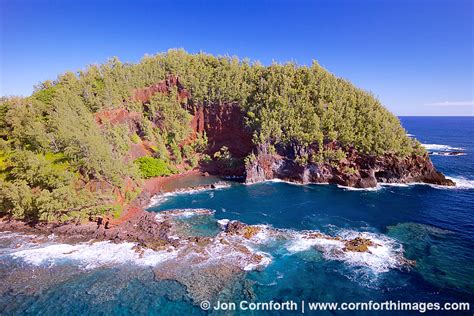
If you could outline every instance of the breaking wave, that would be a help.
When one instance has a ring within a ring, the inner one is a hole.
[[[448,145],[436,144],[420,144],[427,150],[435,151],[440,152],[458,151],[462,151],[466,149],[459,147],[452,147]]]
[[[420,185],[429,186],[436,189],[449,190],[456,190],[460,189],[463,190],[470,189],[474,189],[474,180],[467,179],[463,177],[455,177],[447,176],[445,177],[455,182],[456,186],[447,186],[425,183],[421,182],[405,183],[379,183],[378,185],[382,187],[407,187]]]
[[[211,237],[205,237],[198,240],[181,235],[169,237],[177,242],[169,244],[158,251],[140,247],[135,243],[130,242],[114,243],[109,241],[91,242],[73,244],[57,243],[47,237],[42,243],[25,243],[7,254],[13,258],[20,259],[29,264],[37,266],[48,266],[64,264],[73,264],[84,269],[91,269],[103,266],[126,264],[155,267],[170,266],[186,266],[195,268],[210,264],[232,266],[242,271],[248,271],[262,269],[272,263],[272,256],[267,250],[279,252],[283,249],[289,255],[305,251],[319,251],[326,260],[336,260],[353,267],[366,267],[375,274],[406,266],[408,262],[403,256],[403,246],[393,239],[382,234],[344,229],[337,230],[333,237],[317,231],[300,231],[274,228],[269,225],[243,225],[243,232],[226,231],[231,220],[221,219],[212,221],[220,227],[222,231]],[[212,216],[215,211],[204,209],[182,209],[157,213],[156,220],[161,221],[184,217],[199,216]],[[365,250],[354,250],[345,248],[357,238],[362,238],[371,242]],[[11,239],[19,237],[12,234]]]
[[[114,243],[109,241],[84,242],[75,244],[70,244],[54,242],[54,239],[43,238],[36,243],[24,241],[18,244],[18,234],[0,234],[2,240],[6,239],[13,241],[9,245],[11,251],[2,253],[14,259],[20,259],[28,264],[36,266],[49,266],[71,264],[87,270],[103,266],[110,266],[126,264],[155,267],[165,264],[173,266],[192,266],[201,267],[211,264],[232,266],[243,271],[249,271],[266,267],[271,261],[271,255],[251,246],[258,243],[258,239],[267,240],[263,228],[261,233],[255,235],[251,243],[241,236],[234,236],[221,232],[213,237],[204,237],[197,239],[183,235],[168,235],[169,239],[174,240],[174,244],[169,244],[158,250],[144,248],[133,242]],[[163,211],[156,215],[156,221],[172,220],[176,218],[188,218],[194,216],[212,216],[215,211],[206,209],[183,209],[181,210]]]
[[[161,222],[168,219],[175,218],[187,218],[195,216],[203,216],[212,215],[216,212],[215,211],[207,209],[193,209],[189,208],[191,209],[182,209],[158,212],[155,217],[156,221]]]
[[[150,199],[150,202],[147,208],[158,206],[173,197],[183,195],[193,194],[205,191],[213,190],[217,190],[230,187],[231,183],[221,181],[212,185],[195,188],[187,189],[179,189],[172,192],[168,192],[162,193],[157,194]]]
[[[361,188],[349,187],[347,186],[337,185],[338,188],[348,191],[377,191],[381,189],[383,188],[379,185],[375,186],[377,187]]]
[[[149,249],[145,249],[141,252],[135,251],[135,243],[125,242],[116,244],[108,241],[88,243],[81,243],[72,245],[68,244],[51,244],[24,250],[13,252],[11,256],[17,259],[22,259],[27,263],[37,266],[44,265],[48,266],[67,263],[73,263],[84,269],[93,269],[101,266],[122,264],[129,263],[146,266],[153,266],[175,257],[177,253],[171,249],[160,251],[156,251]]]
[[[342,229],[334,236],[325,235],[318,231],[298,231],[287,229],[277,229],[267,225],[256,225],[251,227],[259,228],[257,233],[241,243],[251,247],[254,246],[264,245],[268,247],[276,247],[275,251],[280,252],[281,249],[285,249],[290,255],[305,251],[317,251],[321,253],[326,260],[337,260],[354,267],[365,267],[374,273],[380,273],[389,271],[391,269],[398,269],[408,265],[408,261],[403,256],[404,251],[402,245],[395,240],[382,234]],[[347,241],[355,239],[356,238],[363,238],[371,241],[372,246],[368,246],[368,251],[363,252],[349,251],[345,249]],[[219,220],[219,224],[223,230],[230,221],[228,220]]]
[[[287,244],[287,250],[291,253],[295,253],[312,249],[320,251],[326,260],[331,260],[342,261],[350,266],[359,267],[366,267],[375,273],[381,273],[389,271],[391,269],[399,269],[406,265],[407,261],[403,256],[403,247],[395,240],[384,235],[366,232],[359,232],[351,230],[342,230],[338,235],[341,239],[350,240],[358,237],[370,239],[374,244],[374,246],[369,246],[367,252],[344,251],[344,242],[340,240],[321,238],[308,238],[308,233],[297,233],[294,239]]]
[[[406,265],[406,260],[403,255],[404,251],[403,246],[395,240],[385,235],[367,232],[362,232],[362,233],[351,230],[343,230],[340,234],[341,237],[348,239],[359,237],[370,239],[377,246],[369,246],[369,251],[364,253],[356,252],[344,252],[343,257],[336,255],[332,258],[336,260],[341,260],[353,266],[368,266],[373,271],[378,273],[382,272],[386,272],[392,269],[398,269]],[[331,258],[331,254],[329,254],[329,258]]]
[[[453,177],[447,176],[448,179],[450,179],[456,183],[456,186],[453,188],[464,189],[474,189],[474,180],[467,179],[464,177]],[[446,187],[449,188],[451,187]]]
[[[90,243],[68,244],[49,244],[33,248],[13,252],[9,255],[15,259],[20,259],[28,264],[36,266],[51,266],[65,264],[72,264],[86,270],[92,269],[104,266],[110,266],[126,264],[154,267],[169,261],[174,265],[189,265],[196,260],[196,256],[202,257],[199,261],[200,267],[208,263],[218,262],[235,265],[244,271],[249,271],[265,267],[271,262],[271,256],[267,253],[239,245],[234,245],[223,242],[221,238],[215,238],[208,244],[202,247],[195,245],[190,242],[183,242],[181,247],[175,248],[171,246],[164,250],[158,251],[137,247],[135,243],[125,242],[116,244],[108,241]]]
[[[433,152],[429,154],[431,155],[438,156],[448,156],[452,157],[457,156],[464,156],[467,154],[463,152]]]
[[[283,183],[298,186],[303,186],[311,183],[307,183],[295,182],[289,181],[276,178],[272,179],[267,179],[259,182],[249,183],[243,183],[246,185],[251,185],[265,183]],[[311,184],[313,184],[312,182]]]

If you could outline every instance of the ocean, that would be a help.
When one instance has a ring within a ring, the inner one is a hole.
[[[205,190],[168,194],[148,210],[156,212],[173,209],[212,209],[215,213],[205,218],[192,216],[186,219],[193,234],[213,237],[218,231],[218,222],[227,219],[281,231],[291,238],[282,239],[263,236],[251,246],[269,260],[264,266],[238,275],[219,288],[211,302],[286,302],[383,302],[389,300],[396,302],[474,302],[474,117],[400,117],[406,131],[426,146],[437,169],[455,181],[458,187],[448,188],[421,184],[384,186],[365,190],[340,187],[333,185],[299,185],[275,181],[247,185],[235,183],[215,190]],[[149,267],[166,260],[165,255],[149,253],[139,259],[129,253],[132,245],[114,245],[106,243],[87,245],[35,244],[25,236],[3,233],[0,237],[0,314],[7,314],[123,314],[201,315],[207,313],[189,293],[190,287],[175,281],[157,279]],[[353,253],[341,256],[330,242],[313,243],[302,237],[306,233],[315,231],[344,238],[369,237],[381,246],[371,253]],[[194,269],[191,277],[200,282],[209,275]],[[237,310],[214,314],[259,314],[259,311]],[[413,267],[400,264],[399,257],[417,261]],[[368,313],[360,310],[359,314],[386,314],[382,310]],[[455,151],[459,155],[447,155]]]

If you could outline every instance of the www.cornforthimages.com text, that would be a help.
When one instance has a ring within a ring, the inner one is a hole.
[[[226,311],[297,311],[304,313],[307,311],[416,311],[423,313],[433,311],[470,311],[470,303],[464,302],[447,302],[443,303],[437,302],[412,302],[390,301],[377,302],[373,301],[363,302],[324,302],[296,301],[291,300],[280,302],[275,301],[261,302],[251,302],[243,300],[238,302],[227,302],[219,301],[215,302],[203,301],[200,304],[201,309],[205,310]]]

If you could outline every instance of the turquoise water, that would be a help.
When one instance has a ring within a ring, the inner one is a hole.
[[[208,208],[216,210],[215,219],[236,219],[251,224],[267,224],[275,227],[296,230],[318,230],[332,235],[341,230],[349,230],[378,233],[394,238],[403,245],[407,258],[417,260],[417,266],[409,271],[392,270],[378,274],[369,268],[353,267],[341,262],[326,260],[313,249],[293,256],[273,248],[273,263],[262,272],[251,272],[248,277],[256,282],[255,287],[259,300],[269,298],[339,301],[357,301],[390,299],[403,301],[416,300],[432,301],[451,300],[471,301],[474,293],[474,242],[472,213],[473,201],[462,200],[464,196],[472,198],[472,192],[434,189],[428,186],[388,187],[375,191],[352,191],[325,185],[300,186],[283,183],[263,183],[249,186],[236,185],[229,189],[178,196],[166,201],[154,210],[181,208]]]
[[[238,220],[248,224],[263,224],[297,234],[305,230],[317,230],[333,236],[342,236],[363,232],[379,239],[392,250],[382,261],[356,255],[349,260],[339,260],[330,253],[313,247],[299,248],[296,252],[297,240],[289,241],[274,240],[258,245],[258,250],[270,255],[271,262],[261,270],[244,273],[221,290],[215,299],[228,301],[251,300],[255,302],[297,300],[331,302],[399,301],[452,302],[474,302],[474,149],[473,134],[474,120],[470,118],[401,118],[406,129],[423,143],[440,152],[461,149],[467,155],[459,156],[432,155],[432,159],[438,169],[459,182],[459,188],[445,189],[425,185],[393,186],[382,187],[375,190],[351,190],[331,185],[300,185],[272,182],[251,185],[233,184],[228,188],[171,195],[149,210],[158,212],[163,210],[204,208],[216,211],[211,216],[182,219],[191,227],[189,233],[201,236],[214,236],[219,230],[216,221],[222,219]],[[1,286],[0,310],[7,314],[35,314],[40,311],[50,314],[62,314],[67,311],[71,314],[204,314],[183,285],[173,280],[162,281],[155,279],[151,269],[131,264],[103,265],[86,269],[68,261],[62,262],[51,260],[35,266],[19,258],[11,259],[13,245],[9,239],[2,242],[0,249],[0,278],[6,280]],[[390,264],[390,260],[399,253],[417,262],[412,268]],[[33,279],[23,276],[21,272],[37,274],[42,281],[37,285]]]

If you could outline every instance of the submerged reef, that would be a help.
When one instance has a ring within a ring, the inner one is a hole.
[[[350,264],[371,266],[382,271],[392,268],[402,268],[415,264],[403,257],[403,251],[396,249],[380,235],[353,232],[346,236],[332,236],[316,231],[298,231],[274,228],[267,225],[248,225],[237,220],[215,219],[213,210],[203,209],[166,210],[158,213],[145,212],[128,221],[115,226],[108,227],[106,223],[68,224],[56,226],[46,224],[34,227],[30,227],[21,222],[2,222],[0,226],[2,231],[10,229],[22,230],[27,242],[21,244],[11,253],[12,257],[40,267],[46,264],[62,270],[60,263],[66,260],[76,263],[85,270],[103,266],[112,266],[129,263],[139,266],[148,266],[152,269],[154,277],[157,281],[172,280],[184,285],[189,296],[196,302],[206,299],[214,299],[226,289],[232,288],[243,279],[245,272],[263,269],[272,262],[272,256],[260,247],[280,247],[291,253],[312,250],[321,252],[326,259],[343,261]],[[210,230],[208,235],[193,235],[193,221],[198,220]],[[38,278],[46,278],[49,273],[38,273]],[[22,278],[20,272],[10,276],[10,278]],[[247,295],[251,295],[251,290],[246,289]]]

